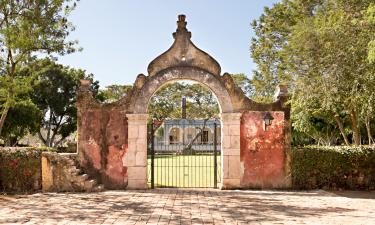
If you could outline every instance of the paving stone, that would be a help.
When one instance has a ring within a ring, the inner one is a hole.
[[[41,193],[30,195],[20,195],[0,196],[0,224],[113,224],[374,224],[375,218],[375,192],[339,192],[331,193],[319,190],[306,192],[288,191],[233,191],[177,189],[158,189],[143,191],[108,191],[100,193]]]

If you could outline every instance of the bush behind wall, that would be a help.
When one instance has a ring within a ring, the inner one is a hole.
[[[375,147],[355,147],[337,146],[333,147],[323,146],[307,146],[305,147],[296,147],[292,149],[292,169],[293,187],[297,189],[316,189],[320,188],[336,190],[340,189],[365,190],[371,190],[375,189]]]
[[[41,151],[53,151],[53,149],[47,148],[0,148],[0,192],[12,193],[13,192],[33,192],[37,191],[41,189],[42,178],[41,165]]]

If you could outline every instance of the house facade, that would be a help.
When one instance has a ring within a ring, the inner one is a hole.
[[[155,132],[155,136],[154,140],[155,146],[155,151],[172,151],[181,150],[190,144],[194,150],[199,151],[209,151],[214,149],[215,135],[215,127],[216,129],[216,146],[219,151],[221,142],[220,138],[221,136],[221,131],[220,120],[214,119],[210,120],[194,119],[166,119],[161,125]]]

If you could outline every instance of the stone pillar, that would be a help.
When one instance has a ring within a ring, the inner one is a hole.
[[[222,166],[221,189],[227,189],[240,188],[240,176],[241,178],[240,169],[240,121],[242,113],[221,113],[221,129],[222,137],[221,141],[222,145]]]
[[[51,191],[53,184],[53,173],[52,168],[48,159],[46,155],[48,155],[48,153],[44,152],[43,151],[41,160],[42,164],[41,166],[42,170],[42,191],[45,192]]]
[[[128,121],[128,151],[123,160],[124,166],[128,167],[127,168],[128,178],[128,189],[147,189],[147,124],[148,114],[126,114]]]

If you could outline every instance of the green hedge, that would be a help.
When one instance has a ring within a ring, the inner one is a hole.
[[[293,187],[299,189],[315,189],[319,188],[336,190],[339,189],[354,189],[371,190],[375,189],[375,147],[355,147],[337,146],[333,147],[323,146],[306,146],[304,147],[296,147],[292,149],[292,167]]]
[[[41,147],[43,148],[0,148],[0,192],[4,192],[8,193],[15,192],[32,192],[41,189],[41,183],[42,179],[41,170],[41,151],[54,151],[54,149]]]

